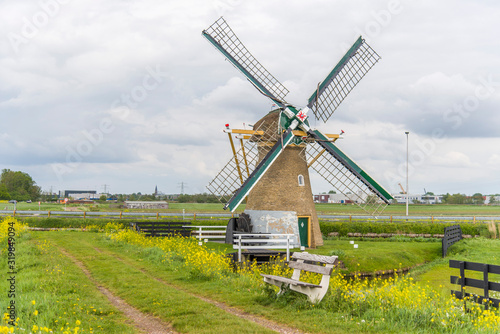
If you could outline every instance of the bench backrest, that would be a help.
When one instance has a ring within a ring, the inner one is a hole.
[[[184,225],[191,225],[191,222],[175,222],[153,221],[144,221],[142,222],[131,222],[130,225],[135,227],[136,231],[140,232],[144,232],[148,236],[159,236],[179,234],[183,236],[191,236],[191,229],[188,227],[184,227]]]
[[[333,268],[338,262],[338,256],[327,256],[321,255],[311,254],[304,252],[300,253],[296,252],[292,254],[292,259],[301,260],[301,261],[289,261],[289,268],[312,272],[324,275],[331,275]],[[303,261],[314,262],[312,263],[307,263],[303,262]],[[329,265],[325,267],[321,264]],[[320,265],[316,264],[312,264],[315,263],[320,263]]]

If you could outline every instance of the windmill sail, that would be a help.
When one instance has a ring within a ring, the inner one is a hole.
[[[375,181],[351,159],[337,147],[326,139],[328,138],[316,130],[309,132],[318,142],[308,145],[305,155],[308,162],[308,166],[312,168],[334,187],[342,193],[353,202],[357,204],[368,213],[372,215],[382,212],[393,198],[382,186]]]
[[[272,122],[267,124],[262,124],[254,129],[253,133],[242,141],[242,145],[234,154],[234,155],[207,186],[208,190],[219,199],[220,202],[226,204],[255,169],[259,161],[259,151],[267,153],[272,148],[279,139],[278,128],[278,122]]]
[[[259,163],[254,170],[239,189],[225,205],[223,209],[228,209],[233,212],[262,177],[288,145],[291,143],[295,136],[292,132],[293,128],[289,128]]]
[[[201,33],[213,45],[239,70],[244,74],[247,78],[260,92],[274,101],[283,108],[285,96],[288,94],[288,90],[270,73],[260,64],[241,42],[223,18],[221,17],[208,28]]]
[[[311,109],[317,118],[326,122],[349,93],[372,67],[377,63],[380,57],[360,36],[357,40],[311,96],[308,101],[307,108],[300,109],[286,103],[285,100],[288,90],[257,61],[236,36],[225,20],[221,17],[205,30],[201,34],[238,69],[261,93],[274,101],[282,113],[277,124],[273,124],[273,131],[256,131],[238,152],[234,151],[234,156],[206,188],[225,203],[224,209],[234,211],[259,181],[290,143],[299,143],[309,147],[305,154],[308,165],[314,169],[332,185],[371,214],[381,212],[392,199],[391,195],[339,149],[322,133],[309,127],[307,112]],[[297,127],[304,131],[300,135],[293,132]],[[281,131],[288,128],[285,133]]]
[[[378,61],[380,57],[360,36],[357,40],[319,86],[317,90],[309,98],[307,106],[314,111],[316,119],[320,119],[326,122],[345,98],[350,92],[364,76]]]

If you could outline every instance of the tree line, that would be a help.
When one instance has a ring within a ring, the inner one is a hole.
[[[34,201],[39,199],[41,195],[41,189],[31,177],[29,174],[19,171],[12,171],[9,169],[3,169],[0,178],[0,200],[8,200],[25,201],[32,200]]]

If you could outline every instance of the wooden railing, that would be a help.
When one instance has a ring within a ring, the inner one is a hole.
[[[445,227],[444,230],[444,236],[442,240],[442,258],[446,257],[447,251],[450,246],[459,241],[462,240],[462,231],[460,225],[452,225],[454,226]]]
[[[490,291],[500,292],[500,283],[490,281],[488,274],[500,274],[500,266],[480,263],[453,260],[449,260],[449,268],[456,268],[460,270],[459,276],[451,276],[450,280],[452,284],[460,285],[460,291],[455,290],[451,290],[451,294],[460,299],[464,299],[464,310],[466,310],[466,300],[468,299],[480,304],[483,304],[486,310],[488,310],[490,305],[492,305],[498,308],[500,303],[500,299],[490,297]],[[465,277],[465,270],[481,272],[483,273],[483,279],[477,279]],[[471,292],[465,292],[466,287],[481,289],[483,295],[475,294]]]
[[[238,262],[241,262],[243,249],[286,249],[286,261],[288,262],[290,258],[290,249],[294,247],[292,244],[293,238],[296,236],[293,234],[272,234],[250,233],[243,234],[235,234],[234,237],[233,249],[238,249]]]

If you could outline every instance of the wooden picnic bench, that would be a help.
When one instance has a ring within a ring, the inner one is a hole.
[[[188,222],[180,222],[148,221],[143,221],[141,222],[131,222],[130,225],[138,232],[143,232],[146,236],[157,237],[170,237],[178,235],[185,237],[191,236],[191,228],[188,226],[192,223]]]
[[[333,268],[338,262],[338,256],[327,256],[311,254],[304,252],[296,252],[291,255],[293,260],[288,263],[289,267],[294,269],[294,271],[291,278],[288,278],[279,276],[260,274],[263,276],[264,282],[280,287],[278,294],[282,293],[284,287],[289,286],[290,289],[306,295],[312,303],[317,303],[321,301],[326,294],[329,286],[330,276],[333,270]],[[300,276],[302,271],[318,273],[323,275],[319,285],[300,281]]]

